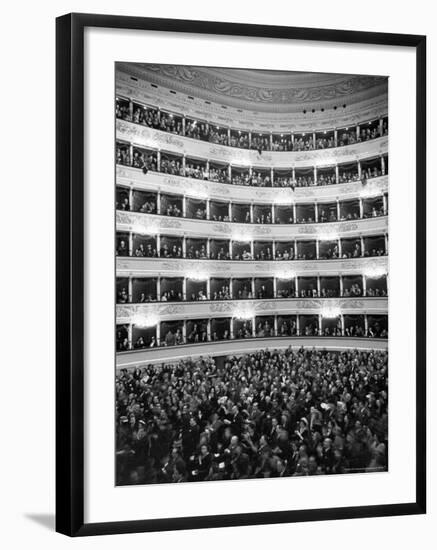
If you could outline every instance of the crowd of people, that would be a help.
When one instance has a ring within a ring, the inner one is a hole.
[[[228,245],[212,246],[212,240],[209,255],[206,240],[201,244],[187,245],[185,256],[183,253],[182,240],[178,239],[177,244],[169,244],[165,242],[161,245],[158,256],[156,246],[151,242],[139,243],[132,252],[132,256],[139,257],[183,258],[204,260],[209,259],[214,260],[257,261],[271,261],[312,260],[316,259],[316,246],[314,241],[305,246],[299,247],[296,254],[293,244],[281,246],[277,243],[274,257],[271,244],[261,244],[255,247],[253,254],[250,245],[241,247],[233,244],[233,251],[231,256]],[[338,243],[328,244],[322,241],[319,246],[319,254],[318,259],[323,260],[358,258],[362,256],[361,251],[361,244],[358,242],[342,247],[341,255]],[[367,243],[364,249],[364,257],[378,257],[386,254],[386,249],[383,243],[379,244]],[[122,238],[117,241],[116,256],[130,256],[127,239]]]
[[[246,279],[238,284],[238,279],[234,279],[232,294],[229,284],[224,283],[211,291],[210,298],[206,291],[206,287],[192,292],[187,292],[187,301],[203,301],[208,300],[219,301],[223,300],[270,299],[274,298],[273,291],[273,277],[268,282],[259,285],[253,294],[252,289],[252,282]],[[312,284],[307,283],[306,288],[300,288],[297,294],[294,283],[276,290],[276,297],[285,299],[298,297],[307,298],[359,297],[363,295],[362,282],[343,282],[343,289],[340,293],[340,277],[335,281],[326,285],[321,278],[320,292],[318,291],[316,278]],[[170,278],[167,283],[167,289],[161,293],[160,301],[180,301],[184,299],[181,291],[182,285],[182,278],[178,278],[172,283]],[[365,297],[387,297],[387,288],[385,284],[372,284],[367,283]],[[143,303],[156,301],[156,285],[147,291],[135,292],[135,303]],[[130,303],[127,287],[123,286],[117,290],[117,303]]]
[[[372,127],[361,127],[357,133],[357,127],[338,130],[336,141],[333,131],[319,135],[314,138],[312,133],[291,136],[290,134],[264,134],[251,133],[239,130],[231,130],[203,121],[186,118],[184,123],[183,116],[166,112],[156,108],[147,107],[134,103],[131,108],[127,101],[117,101],[116,108],[116,117],[162,131],[212,143],[246,149],[256,150],[260,153],[264,151],[307,151],[331,148],[363,142],[383,136],[388,135],[388,124],[385,119],[381,129],[379,124]]]
[[[333,323],[327,323],[319,324],[318,316],[299,315],[300,326],[298,331],[296,319],[288,324],[289,329],[288,336],[314,337],[322,336],[341,337],[354,336],[358,337],[388,339],[387,317],[381,320],[368,316],[366,328],[363,317],[362,322],[351,322],[345,317],[344,322],[344,333],[340,317]],[[254,333],[251,319],[245,320],[233,319],[232,330],[229,320],[226,330],[217,333],[211,321],[211,337],[205,327],[205,336],[202,342],[216,341],[226,339],[240,339],[276,337],[284,336],[281,317],[277,318],[277,327],[274,326],[274,318],[257,321]],[[162,324],[160,330],[160,340],[156,339],[156,333],[143,336],[143,348],[153,348],[159,346],[169,346],[180,345],[192,342],[183,336],[183,329],[184,323],[180,322],[176,328]],[[137,344],[129,341],[127,330],[117,329],[116,334],[116,349],[121,352],[139,348]],[[300,297],[305,298],[313,298],[318,297],[317,289],[312,290],[305,290]],[[174,292],[173,296],[163,301],[178,301],[182,300],[181,292]],[[242,290],[241,294],[247,294],[247,299],[253,299],[252,290]],[[263,332],[258,332],[259,325],[270,330]],[[206,319],[202,322],[207,327],[210,320]],[[187,334],[191,333],[187,323]]]
[[[284,175],[274,172],[272,177],[270,168],[259,170],[253,169],[251,173],[247,170],[243,171],[227,166],[220,167],[212,166],[208,169],[204,160],[202,165],[189,162],[184,167],[182,157],[161,155],[159,166],[156,152],[143,150],[137,147],[133,149],[132,159],[130,156],[129,149],[125,144],[117,143],[116,150],[116,163],[149,171],[157,171],[166,174],[222,183],[244,186],[269,187],[284,187],[293,189],[304,187],[332,185],[358,181],[360,177],[357,171],[341,171],[337,179],[335,174],[320,173],[315,182],[313,172],[305,175],[296,175],[294,179],[292,175]],[[361,174],[362,181],[383,175],[382,169],[377,166],[362,169]]]
[[[388,358],[386,352],[351,350],[340,352],[312,349],[291,349],[264,351],[251,354],[227,357],[220,361],[205,357],[164,365],[150,365],[131,370],[123,369],[116,374],[116,467],[117,485],[205,481],[372,472],[387,470],[388,444]]]

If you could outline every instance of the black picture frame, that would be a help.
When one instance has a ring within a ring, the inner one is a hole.
[[[56,124],[57,140],[56,151],[57,207],[56,266],[57,281],[56,296],[56,462],[56,531],[71,536],[77,536],[250,525],[418,514],[426,512],[426,308],[426,49],[425,36],[214,22],[86,14],[67,14],[56,20]],[[384,505],[221,515],[215,516],[182,517],[101,523],[84,523],[84,240],[84,31],[85,27],[98,27],[239,36],[371,44],[415,48],[417,61],[416,88],[416,164],[417,222],[416,252],[416,327],[416,497],[414,502]]]

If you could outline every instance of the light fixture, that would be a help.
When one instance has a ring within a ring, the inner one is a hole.
[[[153,327],[157,325],[159,321],[159,316],[155,313],[151,312],[144,314],[137,314],[132,317],[132,324],[139,328],[149,328]]]
[[[295,278],[295,272],[291,270],[283,269],[281,269],[276,272],[276,277],[277,279],[286,280],[290,280]]]
[[[372,189],[372,187],[365,187],[365,188],[361,190],[360,195],[361,198],[374,198],[380,196],[382,199],[381,191],[376,187]]]
[[[292,198],[290,197],[283,196],[279,195],[274,197],[274,203],[278,205],[288,205],[292,206],[294,202]]]
[[[134,233],[142,235],[152,235],[158,232],[158,224],[154,221],[149,220],[142,223],[137,222],[131,226],[131,231]]]
[[[375,278],[373,279],[380,278],[387,275],[386,274],[386,270],[385,268],[381,266],[382,267],[376,267],[365,269],[363,273],[365,277],[370,278]]]
[[[322,308],[321,313],[322,317],[327,318],[335,318],[341,315],[341,310],[340,308],[335,306],[330,306],[332,307],[326,307]]]
[[[248,319],[252,319],[255,315],[254,309],[252,305],[248,304],[240,304],[235,307],[232,313],[232,317],[236,319],[246,320]]]
[[[321,241],[334,241],[338,240],[339,236],[337,233],[321,233],[317,235],[318,240]]]
[[[252,241],[252,237],[253,236],[248,233],[240,231],[236,231],[232,233],[232,239],[233,241],[244,242],[250,242]]]
[[[185,277],[192,280],[197,281],[205,281],[209,279],[209,275],[207,272],[203,271],[195,270],[197,271],[190,271],[185,273]]]

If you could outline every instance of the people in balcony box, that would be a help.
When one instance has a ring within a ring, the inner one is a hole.
[[[146,303],[156,301],[156,298],[151,295],[150,293],[146,295],[144,292],[141,292],[138,301],[140,303]]]
[[[345,336],[348,337],[364,337],[364,329],[361,325],[357,324],[353,324],[345,328]]]
[[[259,224],[271,224],[272,222],[271,214],[269,213],[265,214],[261,214],[261,216],[258,216],[256,220],[256,223]],[[249,222],[250,220],[250,215],[248,212],[249,216]],[[246,221],[248,216],[246,214]]]
[[[182,216],[182,211],[175,205],[177,204],[170,204],[167,206],[166,213],[167,216],[180,217]]]
[[[194,217],[197,219],[206,219],[206,209],[198,208],[197,207]]]
[[[238,330],[235,336],[236,339],[239,339],[252,338],[252,336],[251,323],[247,321],[243,321],[242,325],[241,326]]]
[[[117,346],[118,351],[128,351],[129,349],[129,342],[127,337],[124,337],[118,341]]]
[[[354,181],[358,181],[359,177],[357,172],[345,171],[341,173],[339,173],[339,180],[338,178],[339,183],[346,183]]]
[[[369,297],[387,297],[387,291],[384,289],[380,289],[376,287],[377,288],[368,287],[366,290],[366,295]]]
[[[253,258],[251,253],[250,250],[246,249],[244,249],[242,253],[241,258],[241,259],[245,261],[252,260]],[[239,260],[240,258],[240,256],[236,254],[235,259]]]
[[[146,251],[145,247],[143,243],[140,243],[138,247],[135,250],[134,255],[137,257],[145,257],[146,255]]]
[[[262,261],[268,261],[273,259],[270,247],[265,247],[260,250],[258,254],[256,254],[256,259]],[[253,258],[248,258],[251,259]]]
[[[119,256],[128,256],[129,254],[129,252],[127,244],[125,240],[120,240],[118,246],[116,250],[116,254]]]
[[[156,249],[151,243],[147,243],[145,249],[145,257],[157,257],[157,253]]]
[[[152,336],[149,344],[149,348],[153,348],[157,347],[157,340],[155,336]]]
[[[163,292],[161,296],[161,301],[167,302],[170,301],[181,301],[183,298],[182,293],[177,291],[173,289],[170,289],[170,290]]]
[[[203,329],[196,323],[194,323],[191,331],[187,338],[187,340],[191,343],[203,343],[208,341],[207,335],[207,331]]]
[[[333,327],[326,326],[323,331],[323,336],[329,336],[338,337],[342,336],[342,330],[340,325],[337,325]]]
[[[212,300],[227,300],[231,299],[230,295],[229,288],[227,285],[223,285],[219,291],[214,291]]]
[[[199,248],[195,248],[192,244],[188,249],[186,253],[186,257],[190,259],[207,259],[207,251],[206,247],[203,243]]]
[[[196,293],[192,293],[191,296],[191,301],[203,301],[207,300],[207,296],[205,294],[202,290],[200,290]]]
[[[117,202],[116,207],[117,210],[128,211],[130,211],[130,207],[129,198],[127,197],[123,197],[121,201],[122,202]]]
[[[264,323],[260,322],[258,323],[256,332],[256,336],[264,338],[265,337],[270,337],[274,335],[273,332],[273,328],[270,323],[266,320]]]
[[[118,293],[117,291],[117,303],[127,303],[128,301],[128,294],[126,288],[122,288]]]
[[[171,248],[168,244],[164,243],[160,250],[160,256],[164,258],[181,258],[182,256],[182,246],[172,245]]]
[[[126,166],[130,165],[130,159],[129,150],[127,146],[125,146],[117,145],[116,150],[116,162],[117,164],[126,165]]]
[[[247,285],[243,285],[243,288],[238,290],[236,299],[237,298],[238,300],[253,299],[253,295],[251,290]]]
[[[124,103],[118,102],[117,100],[116,107],[116,118],[122,119],[125,120],[131,120],[129,106],[128,102]]]
[[[143,337],[141,335],[136,341],[134,345],[134,348],[137,349],[143,349],[146,347],[146,343]]]
[[[265,285],[261,285],[257,293],[257,299],[263,299],[267,297],[267,289]]]
[[[139,212],[144,213],[155,213],[156,211],[156,204],[155,202],[150,200],[151,201],[145,201],[141,207],[140,206]]]

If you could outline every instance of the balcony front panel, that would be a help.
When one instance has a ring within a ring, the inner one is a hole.
[[[260,204],[276,204],[309,203],[316,202],[320,203],[338,200],[344,201],[359,198],[364,198],[378,196],[388,192],[388,175],[382,176],[368,180],[364,187],[360,181],[335,185],[303,187],[297,187],[294,191],[290,188],[275,187],[271,188],[262,188],[219,183],[191,178],[149,171],[146,176],[140,169],[122,166],[118,165],[116,173],[117,185],[122,185],[140,190],[183,195],[190,197],[226,201]]]
[[[133,212],[117,211],[116,218],[117,231],[131,231],[142,234],[160,234],[193,237],[224,239],[240,241],[245,240],[249,241],[276,240],[334,240],[341,238],[386,234],[388,229],[388,216],[382,216],[350,221],[303,224],[245,224],[183,218]]]
[[[330,309],[340,310],[342,314],[387,314],[388,308],[388,298],[364,298],[334,298],[324,299],[320,298],[300,299],[247,300],[239,301],[230,300],[224,301],[184,302],[173,303],[125,304],[117,304],[116,313],[117,324],[131,323],[136,317],[157,317],[160,321],[227,317],[231,317],[242,308],[245,312],[250,311],[254,316],[267,315],[321,314],[321,312]]]
[[[253,339],[211,342],[207,344],[195,344],[179,346],[154,348],[146,350],[140,350],[118,353],[116,360],[117,369],[132,368],[145,364],[156,363],[170,363],[198,356],[217,356],[236,355],[255,352],[261,349],[281,349],[292,347],[297,349],[301,347],[343,351],[350,349],[373,350],[388,350],[388,340],[379,339],[332,337],[283,337],[266,339],[258,338]]]
[[[156,149],[202,159],[241,166],[288,168],[302,168],[310,166],[328,166],[342,163],[346,163],[386,154],[388,150],[388,136],[383,137],[351,145],[336,148],[299,152],[280,152],[264,151],[260,154],[254,150],[246,150],[202,141],[157,130],[122,120],[116,119],[116,137],[121,140],[130,142],[142,147]]]
[[[116,257],[116,270],[118,276],[157,276],[161,275],[172,276],[179,276],[199,271],[206,274],[210,277],[249,277],[258,276],[283,277],[287,272],[290,276],[317,275],[335,276],[342,275],[361,275],[365,273],[388,273],[388,259],[385,255],[380,257],[365,257],[352,259],[324,260],[263,261],[199,260],[156,258]]]

